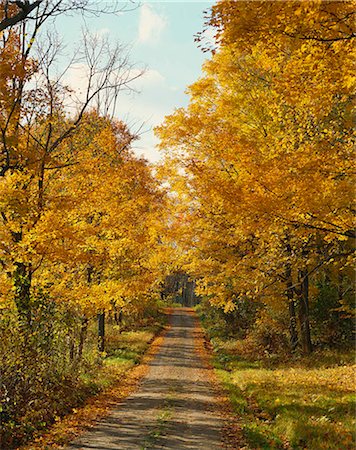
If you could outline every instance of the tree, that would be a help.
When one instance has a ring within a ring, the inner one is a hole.
[[[2,197],[1,224],[4,236],[1,260],[4,271],[14,279],[15,299],[23,325],[31,323],[30,305],[30,295],[33,272],[39,268],[28,255],[36,237],[36,228],[46,209],[45,193],[51,180],[67,167],[78,163],[76,154],[84,148],[76,143],[80,140],[81,126],[86,110],[94,105],[98,98],[105,108],[104,113],[108,113],[107,107],[113,105],[102,99],[111,96],[116,100],[119,91],[128,87],[131,81],[141,75],[136,72],[132,73],[127,54],[120,45],[112,46],[107,41],[88,36],[84,37],[77,60],[81,62],[86,68],[88,76],[86,89],[83,98],[73,100],[73,93],[63,82],[61,76],[56,79],[51,75],[52,66],[57,56],[58,46],[55,40],[49,39],[47,48],[38,47],[36,60],[29,57],[30,47],[23,46],[27,36],[15,29],[10,31],[3,37],[2,56],[2,80],[0,98],[2,105],[2,114],[0,123],[1,135],[1,153]],[[76,113],[68,114],[68,105],[75,107]],[[125,140],[119,145],[129,145]]]
[[[130,302],[140,299],[142,304],[158,290],[159,281],[163,276],[159,254],[162,250],[159,238],[162,233],[164,196],[159,190],[146,162],[135,157],[130,150],[131,142],[136,138],[123,123],[105,118],[93,111],[84,116],[80,135],[76,141],[71,143],[67,151],[73,152],[73,146],[79,146],[80,150],[76,154],[75,163],[61,169],[61,176],[48,178],[43,213],[32,232],[32,240],[28,243],[33,259],[37,260],[36,271],[32,279],[32,289],[49,292],[57,301],[77,310],[82,317],[84,327],[82,341],[85,336],[88,320],[100,314],[125,307]]]
[[[188,108],[175,111],[158,130],[162,147],[167,149],[167,164],[173,186],[177,186],[189,203],[184,214],[193,216],[196,231],[191,234],[190,271],[199,279],[200,292],[227,310],[234,308],[235,298],[248,297],[273,305],[285,299],[290,313],[290,327],[292,348],[297,344],[296,315],[298,316],[303,351],[311,352],[310,328],[308,314],[310,277],[335,259],[347,265],[353,252],[354,222],[352,158],[354,145],[351,124],[351,110],[355,80],[352,70],[353,34],[351,30],[352,3],[327,2],[257,2],[252,9],[247,2],[220,2],[213,7],[210,25],[215,27],[219,47],[204,67],[204,76],[190,87],[191,102]],[[342,68],[336,75],[336,66]]]
[[[77,12],[86,13],[97,15],[103,13],[113,14],[124,11],[128,6],[119,5],[120,2],[115,1],[101,6],[88,0],[59,0],[55,1],[51,0],[2,0],[0,4],[1,9],[0,20],[0,32],[25,22],[32,21],[37,34],[38,29],[42,26],[44,22],[61,14]]]

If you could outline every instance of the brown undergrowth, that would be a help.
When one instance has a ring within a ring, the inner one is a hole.
[[[116,407],[135,391],[139,383],[149,370],[149,364],[157,353],[171,324],[168,324],[158,335],[153,338],[147,351],[142,358],[139,365],[135,366],[119,376],[114,384],[97,395],[89,398],[82,407],[75,409],[71,413],[54,423],[46,433],[34,438],[32,442],[18,448],[18,450],[48,450],[61,449],[80,435],[94,426],[99,420],[108,415],[111,410]],[[171,308],[166,308],[164,311],[168,317],[171,313]]]
[[[226,449],[238,449],[243,450],[248,448],[239,423],[239,419],[234,412],[228,394],[219,381],[216,375],[212,364],[213,350],[210,341],[204,332],[201,326],[200,321],[193,310],[191,308],[189,311],[195,318],[195,328],[194,332],[195,346],[195,351],[208,371],[208,375],[214,392],[217,399],[216,412],[218,414],[222,417],[224,425],[222,431],[222,437],[223,447]]]

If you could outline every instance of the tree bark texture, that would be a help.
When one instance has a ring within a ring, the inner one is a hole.
[[[313,349],[312,345],[311,336],[309,317],[309,281],[308,274],[307,270],[300,270],[299,273],[300,286],[298,302],[298,312],[300,328],[302,350],[304,354],[311,354]]]

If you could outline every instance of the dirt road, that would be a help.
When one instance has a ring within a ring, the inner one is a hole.
[[[217,413],[218,404],[209,381],[209,369],[202,363],[196,350],[196,343],[194,339],[194,315],[185,309],[175,309],[172,314],[171,328],[166,335],[159,351],[151,363],[149,371],[143,380],[138,390],[106,418],[90,431],[70,445],[68,449],[124,450],[167,449],[177,450],[194,449],[214,450],[222,448],[220,430],[223,424]]]

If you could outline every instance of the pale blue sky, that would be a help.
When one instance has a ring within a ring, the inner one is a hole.
[[[203,29],[204,13],[214,2],[156,2],[144,2],[140,7],[117,16],[111,15],[104,15],[93,18],[86,18],[86,25],[91,32],[105,34],[113,41],[118,40],[131,46],[131,60],[140,67],[147,66],[147,72],[141,80],[137,81],[135,87],[141,91],[137,94],[122,94],[119,100],[117,116],[133,125],[134,130],[140,123],[145,122],[145,132],[135,146],[135,151],[138,155],[142,154],[151,161],[157,161],[159,154],[154,148],[156,141],[153,135],[152,128],[162,122],[164,116],[172,113],[174,109],[186,105],[189,97],[183,93],[187,86],[200,77],[202,64],[207,57],[197,46],[194,40],[194,35]],[[58,19],[56,25],[60,34],[70,50],[73,43],[79,43],[84,22],[77,16],[75,17],[62,17]]]

